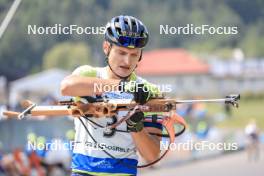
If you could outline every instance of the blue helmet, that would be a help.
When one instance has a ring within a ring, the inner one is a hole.
[[[106,27],[105,36],[105,40],[113,44],[124,47],[129,48],[143,48],[147,44],[149,35],[146,27],[141,21],[136,18],[132,16],[125,16],[121,15],[115,17],[111,19],[111,21],[107,23]]]

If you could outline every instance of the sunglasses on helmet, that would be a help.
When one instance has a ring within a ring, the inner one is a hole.
[[[118,41],[121,46],[131,48],[142,48],[146,45],[147,41],[148,40],[144,37],[133,37],[123,36],[119,36],[119,37]]]

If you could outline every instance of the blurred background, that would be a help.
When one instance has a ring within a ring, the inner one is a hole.
[[[25,99],[29,99],[41,104],[53,104],[57,101],[69,97],[61,97],[59,90],[60,81],[78,66],[86,64],[97,66],[105,66],[102,48],[103,34],[46,34],[40,35],[28,34],[28,25],[35,25],[45,27],[61,24],[63,26],[76,25],[84,27],[93,27],[94,33],[114,16],[122,14],[135,16],[143,21],[148,28],[150,35],[150,41],[143,54],[143,58],[137,70],[139,75],[156,84],[163,85],[169,85],[172,89],[168,96],[181,99],[212,98],[224,97],[229,94],[240,93],[242,98],[239,109],[235,109],[225,105],[205,104],[198,104],[190,106],[180,106],[177,112],[186,118],[188,125],[187,133],[176,139],[176,143],[191,140],[197,142],[202,141],[234,143],[238,144],[238,149],[234,151],[227,151],[205,150],[201,151],[179,150],[173,152],[159,164],[149,169],[140,170],[140,175],[221,175],[263,175],[263,147],[264,137],[263,133],[264,125],[264,24],[264,1],[258,0],[225,0],[221,1],[213,0],[169,0],[165,1],[151,0],[121,0],[74,0],[55,1],[49,0],[0,0],[0,112],[7,109],[21,110],[19,102]],[[45,118],[21,120],[7,119],[0,114],[0,174],[5,175],[9,172],[14,175],[20,171],[34,175],[45,173],[51,175],[67,175],[70,170],[70,150],[53,152],[45,151],[31,151],[25,150],[29,142],[36,142],[41,144],[53,141],[60,143],[70,143],[74,136],[73,121],[71,117],[64,117],[52,119]],[[175,34],[160,34],[160,25],[179,26],[184,26],[188,24],[218,26],[238,26],[238,34],[215,35]],[[28,165],[33,166],[29,170]]]

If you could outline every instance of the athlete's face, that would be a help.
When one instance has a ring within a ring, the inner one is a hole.
[[[114,45],[112,45],[108,58],[108,61],[111,67],[116,74],[120,76],[125,77],[129,76],[133,71],[137,65],[139,61],[141,52],[141,49],[137,48],[135,48],[131,49]],[[103,47],[104,49],[105,54],[107,54],[110,48],[110,44],[107,42],[105,42]]]

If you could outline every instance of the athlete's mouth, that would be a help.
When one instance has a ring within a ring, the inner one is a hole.
[[[128,66],[120,66],[120,68],[128,70],[131,68]]]

